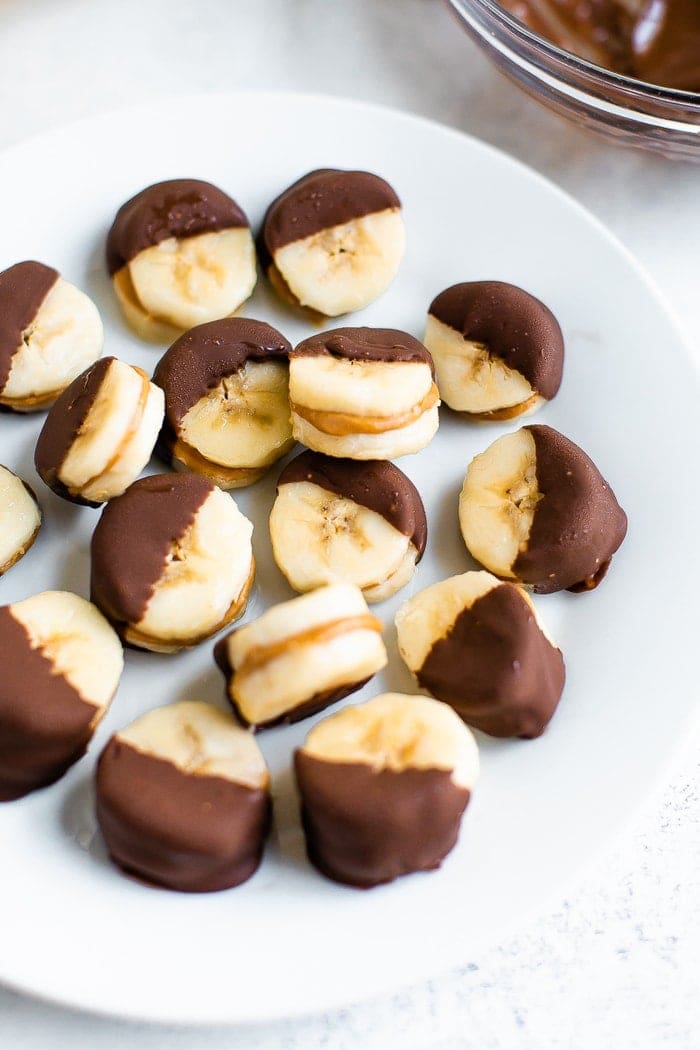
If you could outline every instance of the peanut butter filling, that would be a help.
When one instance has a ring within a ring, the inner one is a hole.
[[[478,413],[465,413],[473,419],[487,421],[506,421],[517,417],[527,412],[543,399],[536,391],[532,396],[518,404],[486,412]]]
[[[303,648],[310,645],[323,644],[342,634],[358,630],[373,630],[381,634],[384,625],[378,618],[369,613],[339,619],[309,628],[272,644],[253,646],[246,655],[240,667],[234,669],[237,677],[252,673],[277,657],[286,653],[291,649]]]
[[[272,463],[257,468],[239,467],[227,467],[209,460],[183,440],[179,439],[175,442],[172,451],[173,465],[177,470],[180,465],[187,470],[204,476],[208,478],[221,488],[226,489],[242,487],[252,484],[264,475],[271,467]]]
[[[439,403],[438,387],[433,382],[429,391],[421,401],[405,412],[389,416],[364,417],[352,414],[311,409],[291,402],[292,411],[307,421],[318,430],[333,436],[346,436],[350,434],[377,434],[402,429],[412,424],[422,415]]]

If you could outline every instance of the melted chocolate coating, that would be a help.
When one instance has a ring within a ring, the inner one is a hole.
[[[541,735],[555,711],[564,686],[565,671],[562,653],[550,643],[539,627],[529,603],[512,584],[500,584],[460,613],[445,636],[436,640],[417,674],[419,684],[437,698],[450,704],[465,722],[493,736],[532,738]]]
[[[688,91],[700,92],[700,3],[696,0],[647,0],[632,33],[633,68],[636,76],[649,82]]]
[[[612,490],[590,458],[575,444],[553,428],[543,425],[527,426],[535,441],[537,486],[542,498],[537,502],[526,549],[519,553],[512,567],[518,579],[533,586],[536,593],[551,593],[564,589],[576,591],[593,589],[603,578],[613,555],[622,543],[627,531],[627,519]]]
[[[193,179],[176,179],[158,183],[146,188],[123,204],[118,211],[107,238],[106,256],[109,273],[113,275],[142,251],[172,237],[185,238],[222,229],[248,227],[249,223],[245,214],[235,201],[214,185],[204,181]]]
[[[93,732],[92,725],[98,709],[84,700],[79,693],[61,674],[56,673],[53,663],[37,648],[33,648],[26,627],[13,617],[11,606],[0,607],[0,802],[22,797],[34,789],[53,783],[84,754]]]
[[[467,340],[485,345],[490,355],[501,359],[508,367],[522,375],[539,394],[548,399],[554,397],[561,384],[564,355],[564,342],[560,326],[551,311],[538,299],[516,286],[498,281],[479,281],[456,284],[441,293],[432,301],[429,311],[433,317],[457,331]]]
[[[38,473],[47,486],[58,495],[74,503],[96,507],[100,505],[70,493],[58,476],[64,462],[97,397],[99,390],[114,357],[107,357],[97,361],[77,377],[59,397],[49,411],[39,436],[35,450],[34,462]]]
[[[343,327],[319,333],[300,342],[293,350],[291,356],[318,356],[325,355],[348,360],[366,362],[409,362],[428,364],[434,379],[434,364],[430,354],[423,344],[407,333],[398,330],[363,327]]]
[[[134,482],[123,494],[110,501],[103,511],[92,538],[91,547],[91,599],[114,625],[137,624],[145,614],[148,604],[163,573],[169,552],[191,526],[199,509],[215,487],[209,480],[194,474],[161,475],[147,477]]]
[[[385,769],[377,772],[368,764],[325,761],[297,749],[294,755],[295,772],[302,803],[302,817],[309,860],[324,874],[336,881],[360,888],[368,888],[410,873],[435,869],[454,846],[458,837],[461,818],[469,800],[469,791],[456,785],[448,771],[433,769],[407,769],[400,772]]]
[[[334,169],[320,169],[309,173],[293,184],[271,203],[266,212],[258,242],[258,248],[262,265],[266,270],[276,251],[286,245],[313,235],[323,230],[346,223],[369,214],[401,206],[400,200],[391,186],[379,176],[364,171],[345,171]]]
[[[44,300],[60,276],[56,270],[36,261],[24,261],[14,265],[0,273],[0,394],[7,383],[12,367],[12,359],[23,343],[23,333],[33,322]]]
[[[330,457],[308,449],[288,463],[278,478],[277,491],[285,484],[310,482],[333,494],[376,512],[398,531],[409,538],[418,553],[417,562],[422,558],[427,540],[427,523],[424,506],[417,488],[403,472],[389,461],[359,461]]]
[[[185,773],[167,760],[143,752],[114,736],[100,755],[96,774],[97,818],[112,859],[122,869],[151,883],[185,892],[208,892],[234,887],[246,881],[258,869],[271,822],[271,802],[268,790],[251,788],[223,777]]]
[[[249,318],[233,317],[214,321],[197,326],[184,334],[168,349],[157,365],[152,380],[163,389],[165,396],[165,418],[159,441],[159,452],[164,452],[167,462],[170,458],[170,452],[179,432],[182,421],[189,410],[224,378],[240,370],[249,360],[259,362],[277,360],[287,363],[292,347],[286,338],[269,324]]]

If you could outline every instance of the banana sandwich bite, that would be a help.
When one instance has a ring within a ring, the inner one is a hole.
[[[103,343],[103,327],[98,310],[87,295],[62,278],[55,269],[35,261],[23,261],[0,273],[0,406],[18,412],[30,412],[44,409],[90,364],[101,355]]]
[[[399,652],[421,687],[450,705],[469,724],[493,736],[533,738],[541,734],[554,713],[563,690],[565,675],[562,653],[552,643],[539,620],[532,601],[523,589],[480,570],[443,580],[416,594],[400,608],[396,616]]]
[[[361,460],[393,458],[417,452],[428,444],[438,429],[439,398],[431,356],[422,344],[405,332],[364,327],[329,330],[302,341],[292,352],[290,359],[290,396],[294,437],[308,447],[327,455]]]
[[[237,886],[249,879],[259,866],[272,819],[268,768],[253,736],[235,724],[231,716],[206,702],[184,701],[152,710],[112,736],[99,758],[96,775],[96,805],[98,822],[113,862],[126,872],[155,885],[186,892],[216,891]]]
[[[227,695],[242,724],[263,727],[283,722],[292,723],[315,713],[361,688],[372,676],[387,664],[387,655],[381,636],[383,624],[370,613],[359,589],[351,584],[334,583],[268,609],[258,619],[235,630],[216,644],[215,660],[227,679]]]
[[[542,302],[518,287],[500,281],[478,281],[457,284],[440,293],[433,301],[429,309],[424,343],[433,357],[441,399],[451,408],[478,419],[504,420],[535,411],[558,392],[563,372],[564,344],[561,329],[554,315]]]
[[[104,508],[91,542],[91,597],[128,645],[160,652],[171,652],[198,644],[243,614],[255,572],[251,542],[252,524],[238,509],[232,498],[209,481],[194,474],[152,475],[136,482]]]
[[[495,575],[520,582],[542,594],[566,589],[576,592],[594,589],[604,577],[612,559],[626,535],[627,519],[608,484],[585,452],[559,432],[545,425],[530,425],[500,438],[470,462],[460,497],[459,514],[462,536],[472,556]]]
[[[32,490],[24,481],[5,466],[0,465],[0,577],[23,557],[33,544],[39,532],[42,521],[41,509]]]
[[[270,532],[275,560],[293,588],[303,592],[335,579],[342,579],[357,585],[368,602],[383,601],[408,583],[425,550],[427,538],[427,521],[421,497],[409,478],[389,461],[359,461],[329,457],[317,452],[305,451],[286,465],[278,480],[277,495],[270,517]]]
[[[157,365],[153,379],[165,393],[165,420],[158,446],[160,456],[178,470],[189,470],[208,477],[223,489],[242,487],[259,479],[277,459],[286,454],[293,444],[290,419],[288,357],[292,346],[277,330],[262,322],[247,318],[227,318],[195,327],[175,342]]]
[[[462,817],[479,771],[478,750],[472,733],[449,706],[427,697],[387,693],[360,705],[348,707],[316,724],[294,756],[295,774],[300,795],[308,858],[320,871],[335,881],[359,887],[371,887],[410,873],[437,868],[456,843]]]
[[[118,686],[123,667],[123,650],[117,635],[97,609],[85,599],[69,592],[48,591],[0,608],[0,802],[15,799],[56,780],[83,755]]]
[[[150,382],[144,370],[108,356],[99,360],[74,381],[51,408],[40,434],[35,451],[35,466],[42,480],[58,495],[75,503],[96,506],[122,493],[138,476],[150,459],[163,420],[164,408],[163,391]]]
[[[268,208],[258,240],[258,249],[262,268],[281,299],[327,317],[334,317],[363,308],[383,293],[395,276],[405,250],[405,231],[399,197],[385,180],[369,172],[322,169],[305,175],[274,200]]]
[[[108,269],[118,298],[128,322],[141,338],[158,342],[171,342],[176,334],[193,326],[233,314],[251,295],[256,282],[255,249],[247,218],[236,202],[214,185],[197,179],[174,179],[149,186],[122,205],[108,234],[106,252]]]

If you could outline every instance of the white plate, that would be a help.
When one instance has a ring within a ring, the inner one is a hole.
[[[697,454],[697,379],[672,318],[648,281],[621,246],[587,213],[543,179],[479,142],[410,116],[339,100],[275,95],[178,98],[61,129],[16,147],[0,157],[0,268],[32,256],[52,264],[96,299],[107,326],[106,350],[151,370],[160,354],[131,338],[119,315],[103,264],[105,234],[118,205],[149,182],[176,176],[198,176],[219,184],[237,198],[256,228],[268,201],[305,170],[328,166],[367,168],[388,177],[403,199],[410,245],[398,279],[386,295],[349,323],[399,327],[420,336],[432,295],[458,279],[499,278],[519,283],[553,307],[568,340],[562,392],[538,417],[578,441],[596,460],[630,516],[629,535],[602,587],[591,594],[539,597],[537,605],[565,653],[569,678],[559,711],[544,737],[534,742],[481,740],[483,771],[457,848],[438,873],[414,876],[368,893],[339,887],[319,876],[305,860],[289,766],[291,752],[310,724],[268,731],[259,737],[274,776],[276,826],[261,870],[243,888],[213,895],[189,896],[151,889],[125,878],[110,865],[94,825],[91,786],[93,760],[110,733],[153,705],[184,697],[222,701],[222,679],[212,665],[210,644],[177,657],[129,653],[122,686],[89,754],[56,785],[0,810],[0,980],[57,1001],[116,1015],[181,1022],[263,1021],[339,1005],[462,965],[564,886],[630,816],[662,775],[690,722],[696,680],[698,485],[692,454]],[[0,601],[8,602],[52,586],[88,594],[88,543],[98,512],[70,505],[52,496],[34,474],[31,455],[42,417],[0,417],[0,459],[34,484],[47,514],[45,528],[31,553],[0,582]],[[471,425],[444,414],[439,435],[423,453],[400,461],[424,495],[430,525],[429,549],[410,587],[377,610],[389,626],[398,603],[421,587],[471,566],[457,528],[457,495],[468,460],[507,428],[502,425]],[[266,518],[274,492],[274,476],[235,498],[256,523],[257,584],[246,618],[290,594],[270,557]],[[262,282],[246,312],[277,324],[294,343],[310,329],[276,305]],[[388,628],[391,667],[359,695],[413,688]]]

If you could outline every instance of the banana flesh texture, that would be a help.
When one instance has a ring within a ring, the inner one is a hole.
[[[162,390],[151,383],[143,371],[115,359],[109,366],[84,422],[59,470],[59,478],[70,492],[94,502],[103,502],[120,494],[133,482],[150,459],[164,417],[164,396]]]
[[[405,229],[400,210],[394,208],[370,214],[324,230],[286,245],[274,252],[274,262],[285,283],[299,304],[330,318],[361,309],[381,295],[395,277],[405,250]]]
[[[348,707],[322,720],[309,733],[302,749],[308,755],[329,762],[366,764],[377,771],[388,769],[399,773],[407,769],[439,769],[450,771],[455,784],[470,791],[478,778],[479,764],[478,748],[473,734],[448,705],[427,697],[386,692],[363,704]]]
[[[123,649],[117,634],[93,604],[70,592],[45,591],[12,605],[12,617],[23,625],[28,634],[33,648],[39,649],[44,657],[52,662],[54,673],[63,676],[85,702],[96,708],[94,726],[98,722],[117,689],[123,668]]]
[[[270,533],[275,561],[294,589],[303,592],[335,579],[343,579],[360,587],[367,601],[380,601],[394,593],[409,580],[415,567],[417,553],[410,540],[376,512],[329,492],[312,482],[298,482],[281,486],[270,516]]]
[[[34,540],[41,525],[41,512],[37,503],[25,486],[20,478],[4,466],[0,465],[0,576],[24,555]]]
[[[233,468],[263,468],[272,464],[292,447],[287,366],[276,362],[249,362],[241,370],[225,378],[185,414],[180,427],[180,438],[208,461],[221,466]]]
[[[114,276],[115,289],[129,321],[143,337],[159,341],[170,336],[173,330],[182,331],[203,323],[232,315],[251,295],[257,279],[254,243],[248,227],[209,232],[182,239],[172,237],[142,251]]]
[[[522,410],[516,414],[531,413],[543,403],[524,376],[508,367],[501,359],[490,355],[485,345],[465,339],[461,333],[428,314],[424,343],[433,357],[441,399],[452,409],[475,415],[482,415],[520,406]]]
[[[145,754],[168,761],[186,774],[222,777],[253,789],[266,788],[269,784],[269,774],[263,757],[253,735],[237,725],[230,715],[210,704],[198,701],[182,701],[149,711],[117,734],[119,740]]]
[[[45,407],[54,400],[72,381],[101,355],[104,339],[102,322],[96,306],[87,295],[59,276],[41,305],[33,322],[23,333],[23,343],[13,357],[10,374],[0,397],[0,402],[16,409],[28,411]]]
[[[197,643],[210,635],[243,610],[253,572],[252,524],[238,509],[230,496],[218,489],[214,489],[199,509],[191,526],[170,552],[165,569],[140,621],[126,629],[124,638],[144,647],[166,652]]]
[[[235,631],[227,640],[227,651],[233,674],[229,687],[230,694],[245,719],[253,725],[275,719],[321,693],[366,680],[387,664],[387,655],[381,636],[381,623],[371,616],[359,589],[349,584],[337,582],[268,609],[259,619]]]
[[[376,433],[349,433],[345,435],[333,435],[319,429],[292,409],[292,430],[294,438],[307,447],[331,456],[359,460],[384,459],[394,459],[417,452],[428,445],[437,431],[439,423],[438,410],[436,405],[417,417],[415,421],[399,428]]]
[[[293,404],[320,411],[332,413],[343,413],[372,418],[381,418],[403,415],[426,398],[432,388],[432,377],[429,366],[423,362],[395,362],[350,360],[326,355],[294,356],[290,360],[289,388],[290,399]]]
[[[459,510],[460,525],[465,544],[474,558],[497,576],[510,579],[515,578],[512,568],[520,551],[526,549],[537,503],[541,497],[538,488],[536,468],[536,448],[534,439],[526,427],[498,439],[482,453],[476,456],[469,465],[460,497]]]

